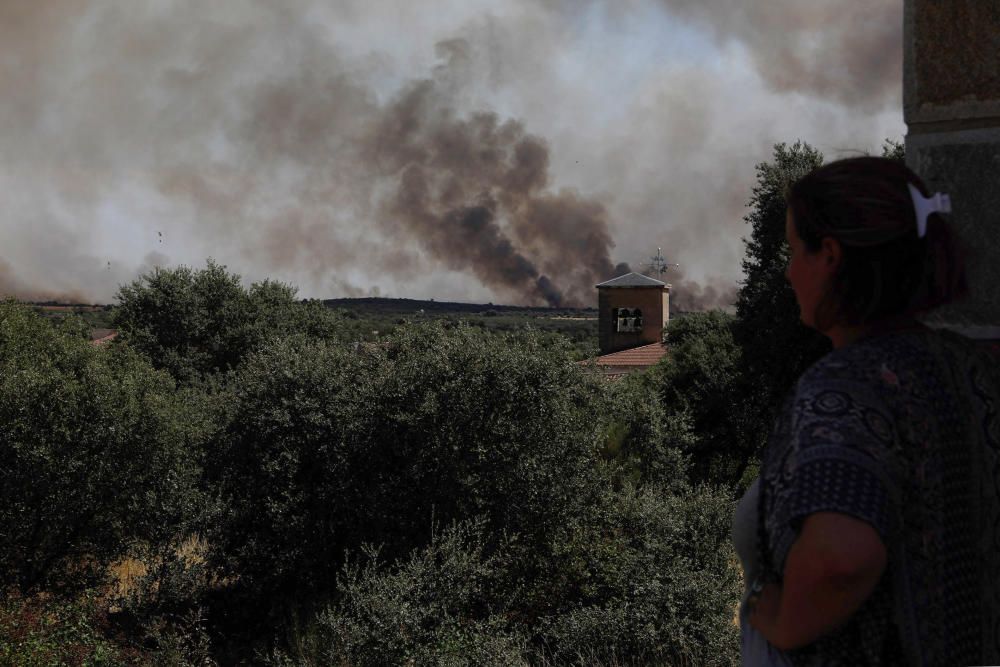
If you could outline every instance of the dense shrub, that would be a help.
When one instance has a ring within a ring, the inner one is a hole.
[[[737,653],[733,615],[740,581],[728,543],[728,520],[733,505],[723,494],[703,489],[673,495],[650,489],[608,495],[600,516],[553,533],[547,546],[549,568],[534,573],[525,567],[515,543],[486,538],[481,523],[460,523],[436,536],[429,545],[392,564],[373,558],[364,565],[347,564],[338,579],[340,600],[290,643],[295,660],[310,664],[380,665],[385,664],[634,664],[734,665]]]
[[[105,637],[108,623],[97,598],[91,591],[70,600],[53,600],[40,597],[24,598],[16,594],[0,599],[0,664],[21,667],[47,667],[51,665],[86,665],[96,667],[115,667],[128,664],[139,664],[147,662],[141,652],[131,647],[123,647]]]
[[[490,336],[465,327],[450,328],[433,324],[407,327],[377,345],[350,350],[300,338],[277,342],[252,355],[232,379],[226,433],[215,455],[214,474],[219,483],[225,508],[212,541],[223,570],[240,576],[241,584],[271,597],[319,595],[333,591],[335,565],[342,561],[344,550],[366,542],[381,545],[386,558],[394,559],[429,541],[431,523],[483,515],[491,529],[520,533],[528,551],[585,507],[596,505],[599,491],[595,436],[590,412],[600,387],[558,353],[543,349],[535,336]]]
[[[24,594],[43,587],[50,591],[101,577],[109,563],[137,543],[161,543],[180,531],[199,508],[197,453],[209,426],[196,394],[175,391],[172,378],[151,368],[145,360],[125,347],[94,347],[75,334],[67,334],[22,307],[9,302],[0,306],[0,467],[0,586],[17,585]]]
[[[0,665],[16,667],[48,667],[58,665],[94,667],[120,667],[139,665],[151,667],[211,667],[216,664],[210,653],[210,644],[203,628],[203,619],[190,615],[172,620],[160,619],[158,623],[127,631],[109,613],[104,591],[85,590],[71,597],[54,598],[45,594],[25,598],[15,593],[0,599]]]
[[[182,266],[174,269],[157,268],[119,289],[112,319],[121,339],[147,355],[155,367],[166,369],[179,381],[186,384],[195,383],[214,373],[227,371],[236,367],[246,354],[271,337],[295,333],[326,339],[337,337],[339,317],[319,301],[300,303],[295,300],[296,288],[270,280],[244,288],[238,275],[229,273],[226,268],[209,260],[205,268],[197,270]]]
[[[723,485],[736,489],[755,452],[748,444],[746,421],[746,394],[741,373],[741,349],[735,342],[733,331],[736,322],[733,316],[721,311],[711,311],[702,313],[694,313],[671,322],[666,331],[670,352],[653,372],[653,381],[657,385],[667,422],[679,429],[686,423],[691,437],[677,441],[692,460],[691,476],[694,481]]]
[[[653,486],[607,495],[599,520],[553,536],[556,577],[543,579],[537,584],[546,587],[554,581],[563,583],[552,594],[552,611],[539,619],[536,638],[556,662],[612,663],[621,658],[637,659],[643,664],[733,664],[737,654],[735,629],[731,623],[742,580],[734,565],[728,530],[733,507],[727,492],[700,488],[669,494]]]
[[[633,483],[654,483],[667,490],[677,490],[687,485],[691,458],[686,452],[692,451],[696,438],[692,428],[692,421],[686,412],[666,409],[660,397],[657,375],[649,373],[635,373],[605,384],[603,405],[595,409],[594,418],[603,436],[601,453],[605,459],[613,462],[619,475]]]
[[[490,555],[485,552],[487,540],[481,522],[458,523],[433,536],[430,544],[394,565],[381,562],[375,553],[365,565],[348,563],[338,577],[341,596],[337,605],[320,614],[309,633],[311,656],[316,664],[386,665],[393,664],[431,664],[510,665],[523,664],[526,651],[526,638],[511,632],[510,616],[517,603],[517,590],[509,586],[512,553],[502,541],[494,546]]]

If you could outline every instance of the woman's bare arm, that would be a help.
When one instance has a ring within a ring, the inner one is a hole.
[[[804,646],[829,633],[848,620],[871,594],[886,568],[887,552],[878,534],[870,524],[847,515],[833,512],[821,512],[807,516],[797,539],[789,551],[785,564],[782,587],[772,584],[764,588],[749,621],[776,648],[788,650]]]

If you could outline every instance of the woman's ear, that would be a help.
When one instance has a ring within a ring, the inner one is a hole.
[[[843,249],[841,243],[837,239],[827,236],[822,239],[819,253],[822,265],[824,269],[828,270],[831,275],[835,273],[840,267],[843,257]]]

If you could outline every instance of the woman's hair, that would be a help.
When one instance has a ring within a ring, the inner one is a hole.
[[[892,316],[917,314],[964,296],[967,290],[964,269],[956,239],[949,224],[936,212],[928,217],[925,237],[918,237],[915,207],[907,185],[912,183],[926,198],[930,193],[920,178],[899,161],[885,158],[859,157],[833,162],[818,168],[791,185],[786,197],[796,231],[810,252],[818,251],[825,237],[836,239],[842,246],[842,262],[829,291],[817,309],[816,322],[824,326],[837,322],[855,325],[868,323]]]

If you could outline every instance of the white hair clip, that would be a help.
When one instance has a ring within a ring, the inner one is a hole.
[[[937,192],[929,198],[923,196],[917,188],[912,184],[908,184],[909,191],[915,208],[918,237],[922,238],[926,235],[927,217],[933,213],[951,213],[951,202],[948,194]]]

